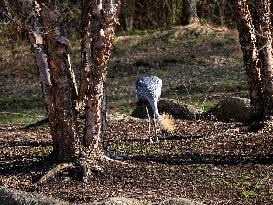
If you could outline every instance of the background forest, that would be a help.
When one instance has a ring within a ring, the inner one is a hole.
[[[118,76],[122,78],[117,81],[114,80],[108,81],[115,86],[109,85],[109,104],[114,104],[113,108],[120,111],[128,113],[132,112],[132,107],[127,105],[135,101],[134,92],[134,84],[126,84],[137,76],[148,72],[163,77],[166,73],[166,67],[171,67],[167,64],[175,65],[180,64],[186,61],[193,63],[190,59],[206,48],[197,49],[193,50],[186,56],[171,53],[170,49],[179,47],[183,44],[189,44],[201,41],[206,38],[210,41],[208,44],[215,44],[213,47],[221,46],[221,44],[229,44],[229,41],[237,41],[236,35],[231,36],[228,34],[228,39],[223,39],[226,34],[218,31],[216,27],[223,26],[223,29],[236,27],[232,19],[231,5],[225,0],[217,1],[195,1],[196,10],[191,15],[201,26],[195,25],[187,30],[186,35],[182,35],[184,31],[179,31],[179,27],[173,27],[183,24],[183,0],[175,1],[151,1],[123,0],[120,8],[119,19],[120,23],[117,27],[117,38],[113,53],[113,57],[109,66],[108,77],[113,78]],[[1,24],[1,50],[2,68],[6,67],[10,69],[10,64],[14,64],[13,68],[17,71],[8,73],[16,73],[20,70],[22,77],[29,74],[32,77],[37,73],[34,62],[29,54],[29,48],[27,44],[27,32],[12,6],[13,3],[8,1],[2,1],[0,14]],[[63,18],[66,23],[64,26],[67,34],[73,46],[73,50],[72,60],[75,64],[76,70],[80,63],[80,43],[79,39],[81,35],[80,30],[81,26],[80,1],[61,1]],[[205,108],[208,101],[198,100],[200,96],[188,95],[191,89],[190,85],[185,85],[183,78],[177,80],[183,82],[182,88],[177,81],[179,89],[173,93],[169,93],[169,83],[167,80],[163,96],[170,95],[186,98],[187,102],[192,98],[195,100],[191,103],[201,107],[204,102]],[[5,93],[11,90],[5,89],[4,96],[8,99],[3,99],[2,112],[6,111],[7,107],[6,101],[17,102],[18,97]],[[9,121],[20,116],[21,111],[17,109],[16,116],[11,113],[2,115],[3,120]],[[40,92],[35,91],[36,94],[27,97],[26,101],[28,101],[29,97],[34,98],[34,102],[39,101],[39,107],[42,105]],[[154,52],[149,53],[153,56],[141,57],[147,52],[154,50],[156,47],[160,50],[159,57],[156,57]],[[212,85],[205,82],[201,85],[203,92],[207,92]],[[39,89],[38,82],[32,81],[30,85],[17,85],[21,88],[28,86],[32,87],[35,82],[38,90]],[[32,114],[36,109],[27,113],[24,119],[32,118]],[[121,79],[125,82],[127,88],[119,88]],[[236,86],[246,88],[243,82],[236,82]],[[21,69],[15,69],[15,64],[28,67]],[[231,79],[231,82],[222,82],[228,86],[234,83]],[[141,56],[131,55],[138,50]],[[128,85],[131,89],[124,93],[123,89],[128,89]],[[128,58],[122,59],[119,57],[129,55]],[[120,100],[118,96],[122,94],[124,99]],[[19,61],[28,62],[32,63],[27,65]],[[3,82],[3,88],[9,85]],[[217,36],[217,40],[213,42],[214,36]],[[223,45],[221,49],[227,49]],[[20,105],[14,105],[20,109]],[[177,73],[174,67],[173,72]],[[79,78],[79,73],[75,76]],[[28,102],[18,102],[24,104]],[[39,113],[43,113],[39,108]],[[185,0],[186,4],[190,1]],[[24,75],[22,72],[29,73]],[[124,79],[125,76],[130,79]],[[207,31],[212,34],[208,35]],[[161,50],[165,50],[162,54]],[[13,105],[10,109],[14,109]],[[218,61],[221,59],[214,59]]]
[[[268,120],[253,123],[248,121],[251,115],[250,98],[246,68],[246,55],[240,44],[244,43],[240,35],[239,13],[233,2],[247,2],[242,0],[123,0],[119,9],[119,23],[116,28],[115,39],[107,68],[106,88],[107,110],[107,127],[101,141],[104,149],[114,160],[96,161],[95,172],[91,172],[91,180],[87,182],[83,180],[86,170],[79,166],[81,158],[74,161],[56,160],[54,153],[55,146],[44,100],[44,95],[32,45],[29,42],[29,27],[24,26],[26,20],[20,8],[15,5],[16,1],[2,0],[0,4],[0,205],[6,199],[1,193],[12,193],[8,190],[17,189],[28,192],[37,192],[45,196],[77,204],[104,200],[109,197],[125,197],[138,199],[140,204],[158,203],[169,198],[185,198],[207,204],[272,204],[273,200],[273,147],[272,122]],[[147,120],[137,116],[135,82],[140,75],[155,75],[163,80],[161,109],[171,111],[175,120],[175,130],[171,133],[159,133],[159,142],[152,143],[148,140],[154,133],[149,133]],[[61,15],[56,16],[64,22],[60,28],[70,42],[71,48],[69,52],[77,83],[81,80],[82,65],[83,9],[80,0],[60,0]],[[254,13],[257,9],[255,2],[264,1],[248,1],[250,11]],[[84,126],[82,116],[78,117],[77,124],[81,133]],[[186,109],[187,113],[174,115],[181,107]],[[36,0],[41,5],[46,1]],[[36,195],[29,198],[35,201]],[[125,201],[128,205],[133,201]],[[51,32],[49,28],[45,35]],[[51,173],[57,167],[58,171]]]

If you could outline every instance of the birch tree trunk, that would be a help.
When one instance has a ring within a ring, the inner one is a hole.
[[[82,0],[82,31],[81,38],[82,36],[81,43],[81,70],[82,68],[81,76],[79,92],[78,101],[80,107],[84,107],[86,103],[86,97],[87,91],[89,87],[90,77],[90,67],[91,53],[90,45],[91,47],[90,22],[91,6],[91,1],[87,0]]]
[[[93,8],[91,12],[90,27],[91,39],[92,39],[90,47],[91,51],[90,80],[90,85],[87,94],[86,119],[85,130],[84,143],[87,148],[88,146],[90,150],[95,150],[102,151],[102,143],[100,142],[103,135],[102,129],[104,120],[103,112],[105,103],[103,103],[104,99],[104,89],[105,81],[106,77],[107,65],[110,55],[114,38],[115,30],[115,26],[117,22],[117,9],[120,1],[108,0],[103,0],[99,1],[93,0],[91,2],[91,8]]]
[[[252,105],[256,113],[259,114],[263,113],[262,94],[262,85],[261,80],[260,67],[258,55],[258,51],[256,45],[256,36],[251,14],[248,7],[247,0],[232,0],[233,9],[235,12],[235,19],[237,26],[241,47],[243,53],[245,68],[246,69],[247,81]]]
[[[74,75],[70,61],[71,46],[68,40],[61,29],[61,15],[59,11],[59,5],[58,1],[52,1],[41,6],[34,0],[18,0],[22,5],[22,14],[26,20],[25,24],[28,29],[30,41],[32,45],[40,74],[49,120],[55,153],[60,161],[71,161],[76,160],[84,156],[85,159],[89,157],[98,159],[103,156],[103,147],[101,141],[104,132],[103,127],[105,127],[105,91],[104,89],[106,77],[107,65],[112,47],[117,21],[117,9],[119,5],[119,1],[109,0],[82,0],[82,7],[82,70],[80,88],[80,93],[78,93]],[[85,105],[85,132],[81,133],[78,125],[79,113],[79,104]],[[92,155],[87,155],[84,153],[92,153]]]
[[[40,76],[47,111],[53,140],[54,151],[56,154],[58,159],[62,161],[70,160],[76,156],[78,152],[76,144],[77,145],[78,141],[76,135],[75,121],[74,121],[76,113],[71,116],[71,107],[73,107],[73,98],[70,100],[71,94],[74,96],[76,91],[69,84],[65,84],[70,80],[65,79],[66,74],[70,77],[72,76],[69,72],[69,63],[65,64],[69,59],[62,51],[64,46],[60,43],[55,38],[52,33],[53,29],[52,25],[47,25],[42,24],[41,7],[33,0],[21,0],[22,8],[22,13],[26,20],[25,24],[29,34],[29,38],[34,51],[35,56]],[[49,9],[45,8],[43,15],[50,18]],[[66,62],[61,62],[56,59],[62,59]],[[48,32],[48,36],[44,36],[45,32]],[[48,24],[51,22],[49,21],[44,21]],[[50,56],[51,60],[48,60]],[[50,27],[45,28],[46,26]]]
[[[273,65],[272,34],[272,26],[271,21],[270,0],[259,0],[258,2],[257,0],[259,14],[257,15],[259,24],[258,34],[257,37],[259,40],[259,54],[261,65],[261,69],[262,87],[263,91],[262,95],[263,99],[263,104],[265,115],[272,115],[273,113]]]
[[[80,153],[80,139],[77,121],[78,113],[76,109],[77,97],[77,92],[75,78],[71,66],[69,53],[72,51],[68,40],[60,30],[60,16],[58,4],[54,3],[48,6],[44,5],[42,9],[42,16],[46,34],[47,32],[47,46],[49,58],[48,63],[52,76],[54,87],[54,105],[55,119],[50,122],[53,135],[52,136],[55,143],[55,149],[57,152],[58,159],[65,161],[70,161],[78,157]]]

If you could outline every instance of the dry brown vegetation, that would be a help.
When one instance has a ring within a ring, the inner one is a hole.
[[[174,132],[175,128],[175,121],[173,117],[169,114],[163,113],[160,117],[159,121],[164,130],[165,130],[169,133],[170,133]]]

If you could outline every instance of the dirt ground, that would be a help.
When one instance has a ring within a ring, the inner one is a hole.
[[[115,113],[108,116],[108,125],[107,134],[104,140],[105,148],[111,156],[121,159],[117,162],[108,162],[104,164],[103,173],[99,173],[90,184],[82,183],[79,170],[73,169],[59,174],[49,179],[40,186],[35,186],[34,182],[46,172],[51,165],[50,160],[46,157],[51,150],[51,140],[48,128],[45,126],[30,130],[23,130],[18,127],[1,126],[0,135],[0,185],[28,191],[34,191],[71,202],[86,202],[99,200],[114,196],[134,197],[138,199],[156,202],[169,197],[184,197],[197,200],[206,204],[272,204],[273,198],[272,192],[273,164],[273,144],[272,127],[271,123],[266,123],[264,129],[251,133],[245,131],[241,124],[215,122],[176,120],[176,131],[172,134],[159,136],[160,142],[150,143],[148,130],[147,121],[134,118]]]

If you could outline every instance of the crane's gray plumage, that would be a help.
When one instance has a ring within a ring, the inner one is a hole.
[[[155,118],[159,118],[160,116],[158,111],[157,104],[161,94],[162,80],[159,78],[155,76],[144,77],[142,76],[138,78],[136,82],[136,90],[137,98],[140,100],[144,100],[148,101],[148,102],[151,107],[153,111],[154,115]]]

